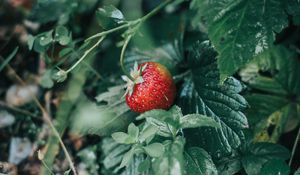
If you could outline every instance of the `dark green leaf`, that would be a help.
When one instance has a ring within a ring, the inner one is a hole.
[[[4,58],[6,59],[1,63],[0,68],[0,73],[2,71],[5,66],[9,63],[16,54],[18,50],[19,47],[16,47],[13,51],[13,52],[9,54],[10,55],[6,57],[8,58]]]
[[[176,72],[176,65],[181,62],[183,58],[182,54],[182,50],[180,46],[179,41],[175,40],[174,43],[169,43],[156,48],[144,50],[137,49],[137,48],[133,49],[126,53],[124,62],[126,67],[129,68],[127,69],[132,68],[135,62],[141,63],[149,61],[152,61],[160,63],[168,68],[168,70],[173,74],[177,73]]]
[[[226,175],[232,175],[237,173],[242,169],[242,165],[240,159],[240,157],[232,156],[228,157],[225,157],[219,160],[218,163],[217,167],[219,174]]]
[[[53,40],[52,36],[53,30],[50,30],[50,31],[43,33],[39,38],[38,36],[39,42],[39,44],[42,46],[46,46],[50,44]]]
[[[284,147],[280,145],[274,144],[272,143],[262,142],[260,143],[250,144],[250,146],[245,148],[244,153],[245,154],[242,158],[242,163],[244,168],[247,173],[247,174],[251,174],[255,175],[259,173],[264,163],[265,163],[270,160],[276,160],[274,159],[280,160],[284,160],[288,159],[290,155],[288,150]]]
[[[111,5],[107,6],[105,6],[101,8],[100,7],[96,13],[99,24],[104,28],[107,29],[114,27],[115,27],[120,24],[125,22],[124,16],[123,16],[122,12],[115,7]]]
[[[177,174],[175,175],[180,175],[184,174],[184,159],[183,152],[185,141],[182,137],[177,137],[173,142],[169,141],[165,144],[165,150],[164,154],[160,157],[159,158],[155,158],[152,163],[152,170],[154,175],[172,175]]]
[[[293,174],[296,175],[300,175],[300,168],[298,168],[298,170]]]
[[[209,152],[212,156],[220,156],[228,154],[240,145],[243,137],[242,129],[247,128],[248,124],[247,119],[242,112],[248,105],[246,101],[239,93],[243,88],[239,81],[231,77],[221,84],[219,81],[219,74],[216,62],[216,53],[208,41],[201,43],[197,42],[193,47],[188,58],[190,68],[192,72],[192,76],[186,78],[179,95],[179,105],[184,113],[185,114],[197,113],[211,117],[222,127],[218,129],[210,127],[195,129],[189,129],[184,132],[187,138],[187,143],[193,146],[200,146]]]
[[[150,167],[151,163],[149,158],[146,159],[142,162],[140,163],[138,167],[138,171],[142,173],[143,172],[147,171]]]
[[[282,46],[276,46],[261,54],[252,61],[248,66],[239,72],[242,79],[250,88],[250,93],[245,96],[251,107],[247,112],[249,120],[255,129],[255,137],[262,137],[256,139],[259,141],[268,141],[277,142],[280,136],[283,132],[287,132],[295,128],[299,122],[297,118],[297,112],[293,112],[297,108],[294,99],[300,91],[300,80],[298,76],[300,73],[299,67],[300,65],[300,61],[294,53]],[[271,124],[274,129],[268,129]],[[263,74],[260,72],[265,72],[268,74]],[[271,121],[277,121],[275,122],[270,122]],[[292,98],[285,98],[290,97]]]
[[[293,23],[297,25],[299,25],[300,23],[300,2],[297,0],[288,0],[290,1],[285,1],[288,14],[292,15],[293,19]]]
[[[220,128],[220,126],[213,118],[209,117],[199,114],[188,114],[181,118],[180,123],[181,128],[185,129],[188,128],[196,128],[205,126],[207,127],[211,127]]]
[[[151,157],[160,157],[164,152],[164,145],[160,143],[154,143],[150,144],[144,147],[143,148],[147,154]]]
[[[276,175],[274,174],[281,175],[289,175],[290,169],[289,167],[284,161],[280,160],[272,160],[268,161],[268,162],[264,164],[259,174],[260,175]]]
[[[190,147],[185,153],[186,167],[185,165],[186,169],[188,175],[217,175],[218,173],[214,163],[213,162],[209,154],[204,150],[200,148],[196,147]]]
[[[208,23],[208,35],[219,54],[218,64],[220,69],[222,80],[226,77],[232,74],[251,60],[255,56],[272,47],[275,40],[275,32],[280,32],[288,24],[287,15],[285,12],[283,1],[268,0],[264,1],[258,0],[204,0],[198,2],[199,7],[199,11],[204,16],[205,16]]]

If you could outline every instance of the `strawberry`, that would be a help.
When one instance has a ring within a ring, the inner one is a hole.
[[[174,82],[170,73],[166,67],[158,63],[154,62],[146,62],[138,65],[135,63],[134,69],[130,73],[132,80],[125,76],[121,76],[127,83],[127,90],[125,94],[126,96],[126,102],[130,109],[135,112],[140,113],[154,109],[168,109],[173,103],[175,98],[176,92],[176,87]]]

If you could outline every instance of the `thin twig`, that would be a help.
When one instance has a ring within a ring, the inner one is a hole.
[[[300,128],[299,126],[299,130],[298,130],[296,138],[293,146],[291,156],[289,162],[289,166],[291,166],[293,160],[294,154],[295,156],[296,149],[298,145],[298,143],[300,139]]]
[[[42,119],[40,118],[36,115],[26,110],[19,108],[9,105],[2,101],[0,101],[0,106],[1,106],[8,109],[16,112],[21,113],[25,115],[27,115],[36,119]]]

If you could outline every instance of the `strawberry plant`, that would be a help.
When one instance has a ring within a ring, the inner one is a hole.
[[[299,174],[300,158],[300,77],[300,2],[296,0],[285,1],[281,0],[130,0],[117,1],[101,0],[26,0],[20,1],[6,0],[0,3],[0,21],[5,21],[0,26],[0,75],[0,174],[49,174],[138,175],[204,175],[213,174],[238,175]]]

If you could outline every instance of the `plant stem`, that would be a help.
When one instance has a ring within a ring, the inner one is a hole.
[[[120,56],[120,63],[122,70],[127,77],[132,81],[134,82],[134,79],[126,69],[124,65],[124,57],[125,51],[130,40],[132,36],[133,35],[129,35],[126,39],[122,48]]]
[[[127,23],[112,29],[96,34],[86,39],[85,42],[95,38],[105,36],[111,33],[115,32],[124,28],[126,28],[132,25],[133,24],[129,22]]]
[[[291,157],[289,161],[289,166],[291,166],[295,152],[296,152],[296,149],[298,145],[298,143],[300,139],[300,128],[299,126],[299,130],[298,130],[296,138],[292,149]]]
[[[46,110],[39,101],[37,97],[31,92],[29,92],[33,99],[33,100],[39,108],[41,111],[43,115],[43,118],[53,131],[55,136],[57,137],[63,150],[72,170],[74,175],[77,175],[77,173],[74,165],[70,155],[67,150],[58,132],[54,126],[49,115]],[[13,73],[15,77],[19,82],[20,84],[25,86],[26,84],[23,80],[9,64],[6,64],[7,68]]]
[[[51,175],[55,175],[54,174],[51,170],[43,160],[41,160],[41,161],[44,166],[45,168],[46,166],[46,168],[49,172]]]
[[[95,48],[104,40],[105,36],[102,37],[90,48],[86,51],[85,51],[83,56],[70,68],[65,72],[68,73],[72,71],[82,60],[84,60],[85,57]]]
[[[165,0],[164,2],[159,5],[150,12],[141,18],[141,20],[142,22],[146,20],[154,15],[169,3],[172,1],[170,0]]]

